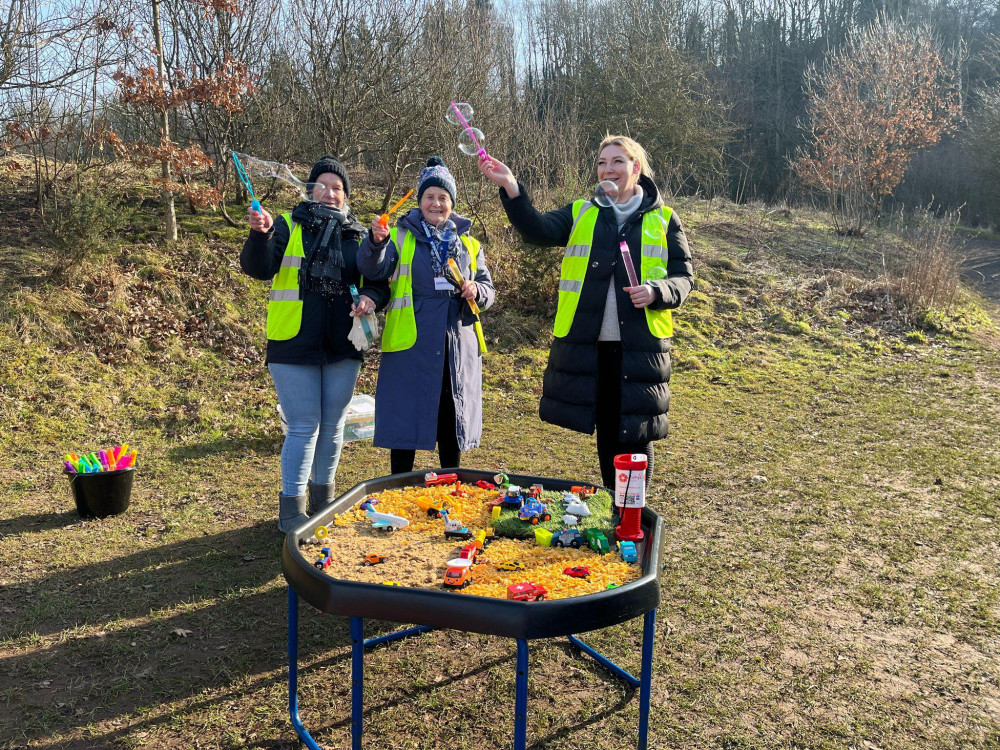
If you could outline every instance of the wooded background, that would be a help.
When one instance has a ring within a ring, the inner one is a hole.
[[[310,164],[320,153],[334,153],[385,191],[385,200],[410,182],[427,155],[440,152],[459,175],[460,198],[473,206],[496,195],[456,147],[457,130],[442,117],[449,100],[469,101],[490,152],[508,162],[529,187],[575,195],[592,188],[596,145],[605,132],[630,134],[648,147],[661,185],[671,192],[771,203],[813,201],[857,216],[837,225],[847,233],[900,207],[957,210],[972,224],[994,223],[1000,212],[1000,45],[1000,4],[994,0],[541,0],[523,3],[462,0],[309,0],[5,0],[0,6],[0,116],[4,151],[33,156],[39,210],[58,204],[66,175],[100,174],[100,185],[112,185],[111,168],[124,162],[163,167],[157,183],[164,195],[183,195],[195,206],[243,199],[226,153],[231,149],[276,161]],[[870,116],[852,137],[894,136],[893,118],[921,132],[898,135],[902,156],[894,160],[892,142],[829,147],[838,116],[854,122]],[[809,162],[826,162],[826,177],[810,177]],[[860,61],[866,34],[873,59],[867,69]],[[856,192],[844,188],[844,179],[855,179]]]

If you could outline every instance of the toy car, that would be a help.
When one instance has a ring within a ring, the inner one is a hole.
[[[623,562],[630,563],[636,563],[638,558],[635,543],[631,541],[623,541],[618,544],[619,549],[619,553]]]
[[[452,588],[464,588],[472,583],[472,574],[471,567],[461,567],[451,566],[446,569],[443,581],[444,586]]]
[[[364,556],[361,564],[364,566],[370,566],[382,563],[386,561],[388,557],[372,553]]]
[[[321,556],[317,558],[316,562],[314,564],[316,568],[323,570],[327,568],[332,562],[331,548],[327,547],[323,547],[321,550]]]
[[[569,546],[573,548],[578,548],[584,545],[586,542],[584,535],[579,531],[575,529],[571,529],[567,528],[558,534],[554,535],[551,542],[551,546],[556,547],[562,547]]]
[[[474,542],[464,546],[460,553],[460,558],[466,559],[474,561],[479,549]]]
[[[529,582],[522,582],[524,583],[510,584],[507,588],[507,599],[512,600],[530,602],[543,600],[548,593],[547,589],[542,585]]]
[[[576,578],[585,578],[589,577],[590,573],[589,567],[585,566],[575,566],[571,567],[568,567],[563,570],[563,574]]]
[[[518,561],[507,561],[497,564],[497,569],[501,571],[516,572],[525,570],[525,565]]]
[[[533,499],[524,503],[520,508],[518,514],[518,518],[523,521],[529,521],[533,524],[537,524],[540,521],[550,521],[551,515],[546,505],[537,500]]]
[[[501,496],[499,504],[503,507],[520,508],[524,499],[522,491],[520,487],[515,485],[510,485],[505,490],[503,495]]]
[[[591,528],[586,530],[585,535],[591,548],[600,554],[604,554],[610,551],[610,544],[605,534],[600,530]]]
[[[492,483],[485,480],[478,480],[474,485],[480,488],[487,490],[492,490],[496,489],[496,485]]]
[[[445,539],[452,538],[469,539],[473,536],[471,531],[459,520],[450,518],[446,510],[441,513],[444,520],[445,529],[444,533]]]
[[[381,582],[381,585],[393,586],[400,587],[403,585],[402,584],[394,581],[386,580]]]
[[[426,512],[429,517],[441,517],[444,512],[448,510],[449,506],[445,499],[441,497],[429,497],[417,496],[416,503],[418,507]]]
[[[445,485],[455,483],[458,479],[457,473],[452,473],[438,474],[432,471],[425,474],[425,486],[429,487],[434,486]]]

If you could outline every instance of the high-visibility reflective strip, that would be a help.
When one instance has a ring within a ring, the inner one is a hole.
[[[286,290],[272,290],[268,298],[272,301],[299,301],[300,297],[300,293],[299,289],[290,289]]]
[[[411,264],[400,263],[398,266],[398,273],[402,275],[409,276],[411,271]]]
[[[389,309],[398,309],[406,307],[412,306],[412,298],[408,296],[405,296],[391,300],[389,305]]]
[[[582,281],[574,280],[561,280],[558,287],[559,291],[562,291],[579,293],[582,288]]]
[[[587,245],[576,244],[578,245],[570,245],[566,247],[565,257],[585,257],[589,255],[590,247]]]
[[[299,256],[284,255],[279,266],[283,268],[288,267],[300,268],[303,258]]]
[[[643,244],[641,247],[641,256],[648,258],[662,258],[662,247],[659,245]]]

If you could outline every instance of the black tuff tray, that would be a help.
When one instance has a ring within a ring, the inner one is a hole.
[[[342,495],[331,505],[286,535],[283,551],[282,568],[285,579],[299,596],[321,611],[332,614],[376,619],[524,639],[534,639],[574,634],[606,627],[633,619],[657,607],[659,603],[659,573],[661,568],[662,520],[647,507],[642,509],[641,524],[646,537],[636,545],[643,574],[639,579],[619,587],[596,593],[561,599],[536,602],[523,602],[464,594],[438,589],[391,586],[335,578],[315,568],[312,560],[305,557],[298,545],[301,539],[310,537],[317,526],[330,523],[335,515],[342,513],[370,494],[384,490],[424,484],[424,472],[410,472],[360,482]],[[510,483],[526,487],[539,482],[546,490],[569,491],[572,485],[597,486],[583,482],[509,474]],[[438,469],[439,473],[456,472],[462,483],[473,483],[481,479],[491,481],[496,472],[466,469]]]

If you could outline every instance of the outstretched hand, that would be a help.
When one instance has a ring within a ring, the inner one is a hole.
[[[385,240],[389,233],[388,224],[381,224],[381,215],[376,215],[372,222],[371,229],[373,238],[376,243],[380,244]]]
[[[262,208],[259,213],[248,206],[247,213],[250,226],[253,231],[263,233],[267,233],[273,225],[273,218],[267,210]]]
[[[491,156],[487,156],[479,161],[477,165],[480,171],[486,178],[505,189],[507,195],[511,198],[516,198],[519,194],[519,190],[517,181],[509,167],[497,159]]]

